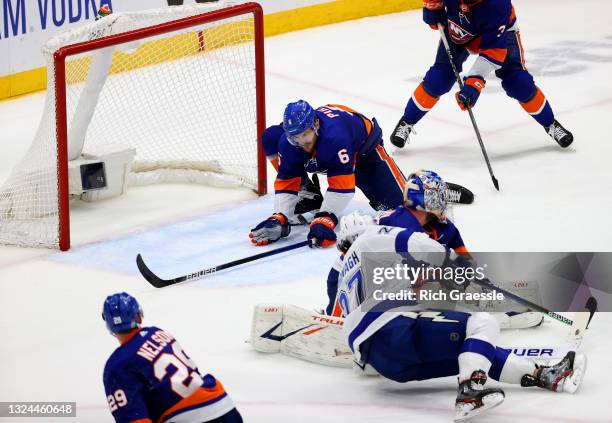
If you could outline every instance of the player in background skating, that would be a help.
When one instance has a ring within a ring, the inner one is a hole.
[[[307,237],[312,247],[326,247],[334,244],[336,240],[334,229],[338,222],[338,217],[353,197],[356,186],[364,193],[374,210],[392,209],[403,203],[402,189],[405,183],[405,177],[395,162],[384,149],[381,130],[375,119],[370,119],[356,111],[345,106],[329,104],[315,110],[303,99],[286,106],[283,118],[282,134],[279,127],[269,129],[271,135],[274,131],[279,136],[278,147],[279,168],[275,183],[275,193],[274,214],[254,227],[249,234],[252,244],[266,245],[290,234],[292,220],[297,202],[301,183],[308,173],[326,173],[328,188],[319,211],[314,217]],[[473,195],[462,187],[456,186],[461,190],[467,191],[473,201]]]
[[[462,255],[467,259],[471,258],[459,231],[455,225],[446,215],[447,204],[445,183],[439,175],[432,171],[423,170],[412,173],[408,178],[403,193],[404,202],[394,210],[386,211],[378,214],[376,221],[378,225],[398,227],[408,230],[404,233],[423,233],[433,240],[438,242],[446,248]],[[341,311],[337,299],[337,293],[339,274],[345,254],[352,242],[350,235],[348,240],[341,237],[338,247],[342,254],[336,259],[329,273],[327,281],[328,304],[326,308],[326,314],[339,316]],[[495,317],[503,329],[518,329],[538,326],[543,320],[541,313],[529,312],[495,313]],[[346,217],[343,221],[354,227],[364,223],[368,218],[357,213]],[[346,228],[341,226],[341,230],[347,236]]]
[[[422,232],[401,228],[375,225],[373,219],[366,217],[362,220],[347,215],[341,222],[341,241],[347,245],[353,240],[346,254],[352,260],[346,260],[340,270],[339,303],[345,316],[344,329],[347,341],[356,362],[362,368],[368,365],[385,378],[398,382],[404,382],[458,375],[458,389],[455,405],[455,421],[465,420],[500,404],[506,396],[501,389],[487,386],[488,377],[501,382],[530,387],[535,386],[557,392],[575,392],[581,383],[586,367],[586,355],[571,351],[557,364],[550,366],[539,366],[528,358],[516,356],[496,345],[499,329],[496,319],[488,313],[467,313],[451,311],[420,311],[417,304],[413,311],[395,310],[386,303],[383,311],[379,308],[373,310],[368,298],[363,298],[365,273],[361,271],[364,253],[408,253],[415,257],[422,257],[425,251],[430,259],[430,252],[439,251],[435,256],[441,261],[431,265],[449,267],[463,266],[466,260]]]
[[[434,29],[442,22],[456,67],[460,73],[463,64],[471,53],[478,55],[472,67],[465,73],[464,86],[455,96],[459,107],[464,110],[475,105],[481,92],[485,87],[486,81],[493,73],[501,79],[503,89],[509,97],[516,99],[526,112],[530,114],[563,149],[569,147],[573,141],[573,135],[556,120],[551,106],[527,69],[515,12],[510,0],[423,0],[423,20]],[[415,124],[433,108],[441,96],[450,91],[456,81],[454,73],[442,42],[438,46],[434,65],[429,68],[423,80],[416,88],[391,136],[391,143],[401,148],[409,141],[409,136]]]
[[[145,423],[173,421],[183,422],[239,423],[243,421],[233,402],[224,389],[223,385],[210,374],[201,375],[196,365],[185,353],[177,341],[168,333],[156,327],[141,327],[143,316],[142,309],[135,298],[126,293],[117,293],[106,298],[103,307],[102,316],[109,331],[121,344],[108,359],[104,369],[103,380],[110,410],[116,422],[134,422]]]

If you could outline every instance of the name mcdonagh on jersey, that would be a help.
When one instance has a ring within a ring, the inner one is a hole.
[[[458,301],[462,302],[481,301],[504,301],[505,298],[503,293],[495,291],[485,292],[466,292],[456,289],[448,291],[436,291],[422,290],[416,291],[405,289],[394,292],[387,292],[382,289],[373,290],[372,298],[377,301],[415,301],[419,302],[426,301]]]
[[[39,30],[45,30],[49,26],[61,27],[65,25],[95,18],[100,7],[107,5],[113,11],[112,0],[0,0],[0,40],[15,37]],[[25,7],[32,2],[33,7]]]

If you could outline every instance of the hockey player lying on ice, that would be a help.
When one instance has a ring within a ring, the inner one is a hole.
[[[346,256],[354,258],[341,267],[338,288],[338,301],[345,316],[344,333],[355,360],[361,366],[369,365],[384,377],[399,382],[457,375],[459,384],[456,400],[456,421],[464,420],[500,404],[506,396],[501,389],[487,386],[488,376],[499,381],[528,387],[535,386],[558,392],[575,392],[580,384],[586,368],[586,356],[571,351],[558,363],[552,366],[538,366],[529,359],[514,355],[496,345],[500,329],[496,319],[489,313],[467,313],[451,311],[397,313],[392,308],[385,311],[372,311],[362,305],[359,293],[362,288],[361,267],[361,254],[370,252],[407,253],[415,257],[423,252],[439,251],[440,263],[430,263],[435,266],[464,266],[470,263],[452,249],[436,241],[421,230],[376,225],[370,216],[350,215],[342,218],[340,240],[343,247],[347,249]],[[408,181],[407,201],[412,203],[417,213],[410,212],[417,219],[427,219],[428,214],[440,219],[444,210],[443,181],[433,172],[421,172]],[[460,251],[463,246],[457,229],[449,234]]]
[[[374,210],[386,210],[395,208],[403,203],[402,191],[405,183],[405,178],[398,166],[384,149],[381,130],[375,119],[369,119],[356,111],[342,105],[328,105],[313,109],[305,100],[289,104],[285,107],[282,129],[279,125],[268,128],[262,138],[262,143],[266,148],[268,157],[274,158],[274,147],[277,147],[278,173],[275,183],[275,195],[274,214],[254,227],[249,234],[252,244],[266,245],[289,235],[301,185],[307,178],[307,173],[326,173],[328,189],[318,212],[312,221],[308,235],[312,247],[329,247],[337,241],[334,229],[338,222],[338,217],[353,197],[357,186],[365,195]],[[470,203],[474,195],[463,187],[454,186],[453,190],[458,192],[460,197],[467,196],[468,200],[461,198],[455,200]]]

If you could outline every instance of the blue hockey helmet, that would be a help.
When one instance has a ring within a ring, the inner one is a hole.
[[[291,141],[292,137],[302,133],[307,130],[314,127],[315,118],[316,116],[315,111],[308,102],[304,100],[300,100],[294,103],[290,103],[286,106],[283,117],[283,128],[288,139]]]
[[[421,170],[411,174],[408,178],[404,190],[404,203],[406,207],[427,212],[433,214],[441,221],[445,221],[446,199],[446,184],[439,175],[435,172],[427,170]]]
[[[143,316],[142,308],[134,297],[124,292],[108,296],[103,305],[102,317],[109,331],[114,334],[119,333],[127,333],[139,326],[138,315]]]

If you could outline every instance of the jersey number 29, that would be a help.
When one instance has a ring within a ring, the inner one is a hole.
[[[203,384],[203,380],[196,370],[196,365],[183,351],[179,344],[175,341],[172,345],[172,353],[165,353],[160,355],[158,359],[154,362],[154,373],[157,379],[161,381],[165,377],[168,372],[168,368],[171,364],[176,370],[170,377],[171,388],[175,393],[184,398],[189,396]]]

